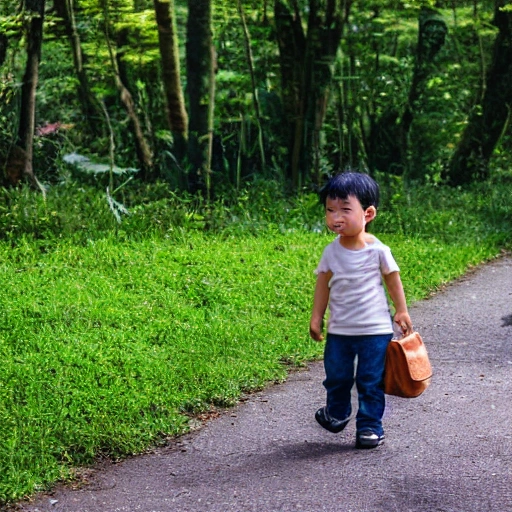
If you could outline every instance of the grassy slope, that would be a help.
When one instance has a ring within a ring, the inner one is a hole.
[[[116,455],[133,453],[168,436],[187,430],[188,415],[215,405],[234,404],[242,391],[260,388],[265,382],[284,379],[287,368],[282,363],[296,362],[321,356],[322,345],[308,340],[309,313],[314,282],[313,268],[330,236],[303,232],[223,239],[198,233],[171,240],[159,239],[120,243],[107,238],[79,246],[62,241],[48,251],[39,249],[37,244],[1,245],[0,285],[4,292],[0,298],[0,350],[4,364],[0,367],[0,500],[12,500],[66,475],[70,466],[89,462],[100,452]],[[433,241],[407,239],[397,234],[380,237],[391,246],[401,268],[409,301],[420,299],[437,286],[463,273],[467,267],[495,255],[497,246],[475,243],[443,245]]]

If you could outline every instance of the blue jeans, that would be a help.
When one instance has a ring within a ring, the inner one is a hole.
[[[356,428],[358,432],[369,429],[380,436],[383,432],[382,421],[385,405],[385,397],[383,387],[383,374],[386,349],[393,334],[379,335],[347,336],[328,333],[324,354],[324,363],[326,378],[323,383],[327,393],[327,411],[330,416],[339,420],[343,420],[350,417],[352,411],[351,402],[351,390],[355,381],[358,393],[359,408],[356,417]],[[356,355],[357,357],[357,368],[354,375]]]

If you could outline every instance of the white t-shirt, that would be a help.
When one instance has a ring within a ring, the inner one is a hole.
[[[376,239],[373,243],[368,244],[361,250],[350,250],[343,247],[338,237],[325,248],[315,274],[331,271],[333,275],[329,283],[330,290],[328,332],[333,334],[348,335],[363,335],[386,334],[392,333],[392,322],[387,298],[381,276],[400,270],[389,248]]]

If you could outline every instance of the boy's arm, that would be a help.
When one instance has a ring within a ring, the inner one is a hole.
[[[413,327],[411,319],[408,312],[405,295],[399,273],[400,272],[396,271],[383,276],[390,297],[394,305],[395,309],[394,321],[398,324],[405,336],[413,332]]]
[[[332,272],[318,272],[313,303],[313,307],[310,324],[310,335],[313,340],[318,341],[322,341],[324,338],[322,333],[323,329],[323,322],[329,299],[330,292],[328,284],[332,276]]]

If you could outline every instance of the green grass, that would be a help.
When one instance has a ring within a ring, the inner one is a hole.
[[[0,371],[0,496],[4,501],[33,491],[34,486],[65,475],[69,463],[85,464],[101,451],[115,456],[141,451],[152,442],[187,430],[187,414],[206,409],[211,405],[233,405],[242,391],[260,388],[268,381],[281,380],[287,375],[283,361],[299,361],[319,355],[319,347],[308,340],[304,323],[309,309],[308,291],[311,287],[310,250],[303,237],[278,237],[218,240],[197,234],[180,240],[119,243],[114,240],[100,240],[82,247],[62,243],[42,255],[36,247],[1,247],[1,321],[0,348],[4,363]]]
[[[211,407],[233,405],[243,392],[259,389],[269,382],[283,380],[290,366],[321,357],[323,346],[308,339],[308,328],[314,281],[313,272],[323,248],[333,237],[319,230],[321,211],[309,195],[298,199],[286,211],[281,200],[248,208],[249,198],[239,206],[212,205],[209,213],[182,204],[182,212],[168,212],[168,200],[150,201],[117,230],[109,226],[108,210],[91,218],[90,223],[102,228],[96,235],[76,213],[87,209],[86,201],[75,200],[66,211],[56,197],[42,204],[37,197],[21,196],[11,199],[21,213],[0,219],[8,228],[0,245],[0,352],[3,364],[0,368],[0,503],[15,500],[63,478],[70,478],[74,467],[92,462],[100,454],[118,457],[139,452],[187,430],[190,417]],[[504,209],[495,219],[486,214],[485,203],[478,208],[460,210],[460,201],[469,204],[476,196],[441,192],[435,201],[444,201],[443,210],[423,201],[412,208],[406,207],[411,195],[386,202],[373,232],[391,247],[399,264],[409,302],[423,298],[434,289],[464,273],[468,267],[495,256],[511,239],[501,218],[511,212],[500,203],[492,207]],[[60,235],[54,217],[84,224],[82,232]],[[440,230],[447,218],[461,228]],[[402,215],[395,233],[390,219]],[[39,213],[30,228],[28,211]],[[178,221],[204,223],[198,226],[181,225]],[[102,199],[89,201],[98,209]],[[202,228],[207,221],[212,227],[207,233]],[[174,224],[164,220],[174,214]]]

